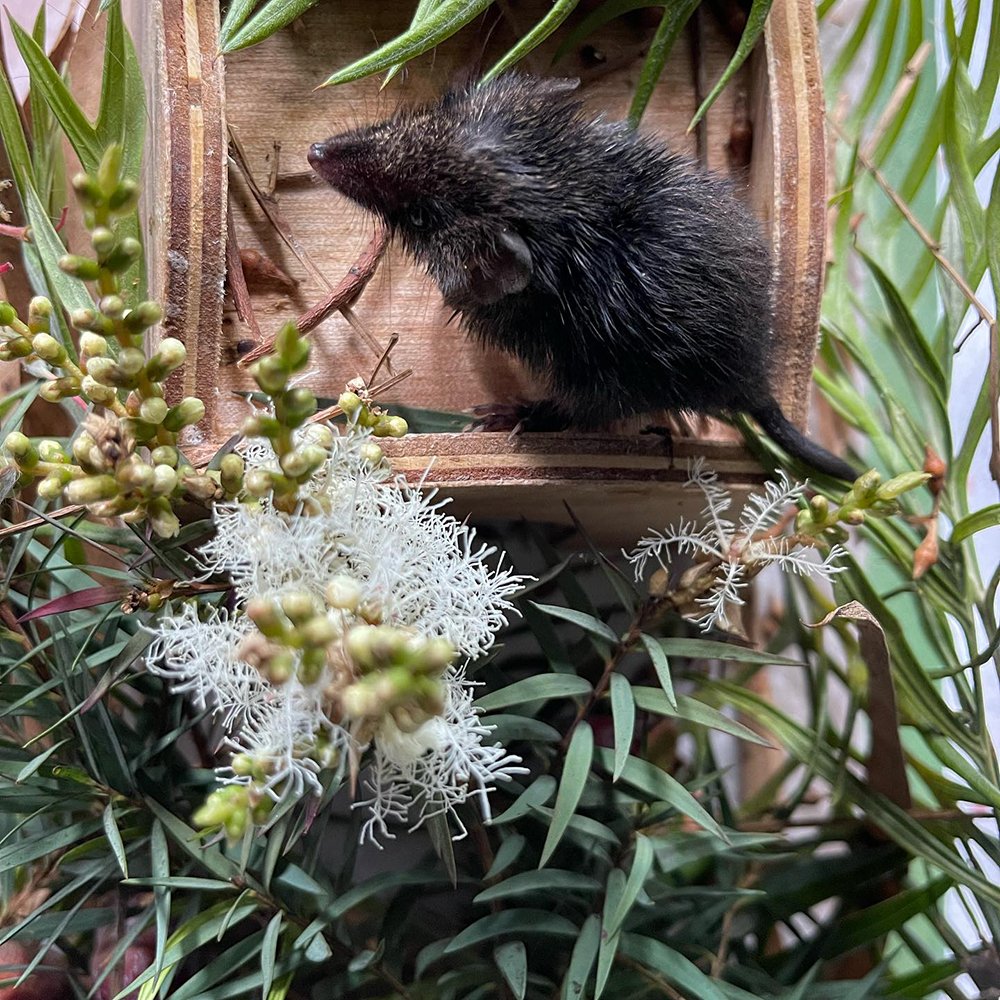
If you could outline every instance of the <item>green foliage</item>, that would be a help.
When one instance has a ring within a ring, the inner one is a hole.
[[[6,609],[0,641],[0,942],[30,942],[33,960],[13,977],[28,981],[52,944],[61,947],[80,996],[97,989],[126,956],[147,966],[130,987],[142,999],[304,996],[585,998],[677,995],[715,1000],[861,1000],[865,997],[959,995],[954,979],[973,966],[945,911],[958,885],[984,935],[1000,932],[1000,900],[992,867],[1000,858],[995,832],[974,820],[1000,804],[1000,780],[984,705],[999,642],[995,608],[1000,572],[984,580],[977,558],[1000,522],[996,503],[974,509],[966,481],[992,411],[985,376],[967,430],[955,435],[947,413],[955,382],[952,344],[967,306],[954,282],[865,164],[872,163],[971,289],[997,273],[998,208],[984,208],[973,183],[997,147],[996,134],[983,135],[1000,67],[970,75],[975,4],[959,24],[946,9],[949,69],[938,89],[931,63],[872,136],[904,66],[932,30],[929,10],[869,1],[831,62],[831,95],[874,53],[842,129],[820,383],[836,412],[859,432],[856,449],[887,475],[856,503],[897,503],[906,517],[862,518],[864,543],[834,584],[837,604],[857,599],[878,619],[887,637],[899,710],[898,737],[912,806],[876,784],[881,762],[867,759],[866,717],[878,709],[862,651],[845,625],[805,628],[833,609],[829,597],[803,579],[786,583],[786,611],[768,652],[694,634],[679,618],[651,614],[651,603],[600,553],[564,556],[538,530],[507,527],[503,540],[536,575],[500,650],[473,667],[484,719],[523,761],[527,773],[492,793],[493,824],[463,813],[470,836],[452,843],[442,825],[390,842],[383,856],[357,846],[359,820],[332,784],[317,802],[275,805],[264,829],[235,825],[227,842],[198,832],[194,815],[214,785],[216,731],[206,710],[173,695],[143,667],[152,581],[201,590],[205,607],[228,599],[202,582],[188,552],[211,528],[200,520],[167,541],[130,526],[64,517],[41,502],[36,525],[5,509],[0,554]],[[25,259],[55,313],[93,306],[82,285],[57,267],[66,249],[47,217],[58,173],[52,138],[66,134],[83,157],[119,142],[127,176],[138,176],[141,126],[130,43],[112,2],[101,111],[95,125],[86,120],[29,35],[17,32],[43,112],[29,144],[6,80],[0,77],[0,128],[34,237]],[[394,70],[485,7],[422,2],[410,31],[350,71]],[[222,46],[231,50],[264,37],[309,4],[234,0],[226,15]],[[668,6],[640,77],[633,117],[637,119],[692,6]],[[733,743],[775,761],[773,776],[755,795],[737,795],[724,751]],[[755,685],[766,678],[801,682],[806,698],[801,719],[782,712]],[[3,436],[20,433],[34,388],[0,402]],[[278,450],[313,401],[292,396],[270,436]],[[270,389],[283,393],[302,360],[289,334]],[[815,500],[799,515],[803,527],[829,531],[840,515]],[[517,59],[570,12],[562,2],[508,56]],[[928,442],[943,459],[943,470],[928,462],[931,489],[897,478],[922,465]],[[577,22],[581,33],[630,7],[613,1]],[[104,968],[88,968],[98,934],[111,935],[115,949]],[[940,507],[942,537],[933,551],[924,538]],[[753,4],[748,32],[760,30],[764,5]],[[846,957],[866,970],[847,980]]]

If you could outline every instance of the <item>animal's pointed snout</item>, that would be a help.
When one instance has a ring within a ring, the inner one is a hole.
[[[328,144],[325,142],[315,142],[310,147],[307,156],[308,162],[313,166],[323,162],[326,158],[328,154]]]

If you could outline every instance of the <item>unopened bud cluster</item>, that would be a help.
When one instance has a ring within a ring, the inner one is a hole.
[[[923,484],[930,478],[930,473],[913,471],[905,473],[883,482],[877,470],[871,469],[860,476],[838,505],[833,505],[822,495],[813,496],[806,507],[799,511],[795,523],[796,532],[801,535],[833,542],[842,542],[848,538],[847,527],[860,526],[868,517],[885,518],[898,514],[901,508],[897,498]]]
[[[295,323],[288,323],[278,332],[273,352],[256,363],[250,370],[259,387],[271,400],[271,411],[256,413],[245,422],[243,432],[246,437],[263,437],[269,441],[277,459],[277,468],[255,468],[246,475],[246,493],[259,498],[270,496],[276,509],[289,513],[297,509],[304,497],[303,488],[326,463],[333,441],[333,431],[321,424],[307,424],[317,409],[316,397],[305,387],[290,386],[291,377],[307,367],[310,350],[309,341],[301,337]],[[370,402],[364,383],[355,379],[337,401],[353,427],[369,429],[374,437],[402,437],[408,430],[406,422],[402,417],[389,415]],[[382,450],[374,440],[368,439],[361,446],[361,458],[376,466],[383,460]]]
[[[329,707],[328,717],[339,720],[363,744],[387,717],[402,731],[411,733],[444,709],[441,677],[456,655],[454,647],[444,638],[423,636],[411,629],[382,622],[379,609],[361,599],[361,587],[350,576],[338,575],[328,581],[322,602],[306,591],[290,591],[277,598],[255,598],[247,603],[246,612],[258,629],[244,639],[239,649],[240,658],[255,667],[270,684],[281,686],[295,679],[304,686],[320,685]]]
[[[141,256],[142,247],[135,238],[121,234],[115,220],[135,210],[137,185],[121,176],[121,147],[110,146],[94,174],[81,173],[72,179],[91,237],[92,257],[66,253],[58,263],[63,272],[96,286],[94,306],[73,310],[69,319],[79,335],[78,353],[52,335],[53,304],[40,296],[31,301],[25,321],[8,302],[0,303],[0,360],[42,361],[53,375],[41,387],[40,396],[53,402],[76,396],[104,410],[90,414],[70,447],[51,440],[34,444],[18,431],[6,437],[3,448],[21,474],[21,484],[37,478],[41,498],[85,505],[97,516],[121,516],[132,522],[148,521],[158,536],[174,536],[180,527],[173,507],[182,497],[205,501],[235,496],[242,491],[243,461],[236,456],[226,456],[219,471],[198,473],[184,461],[178,447],[180,431],[205,417],[204,403],[192,396],[168,405],[162,383],[187,360],[184,343],[165,337],[151,355],[143,347],[144,332],[163,318],[157,302],[143,301],[129,308],[122,296],[121,277]]]

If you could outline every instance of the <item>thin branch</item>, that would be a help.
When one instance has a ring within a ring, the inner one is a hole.
[[[85,511],[85,505],[70,505],[58,509],[43,517],[35,517],[0,529],[0,540],[10,536],[14,536],[56,520],[64,518]]]
[[[406,369],[379,385],[369,390],[368,395],[375,397],[389,390],[412,374],[413,369]],[[319,423],[328,421],[343,413],[342,409],[336,405],[317,412],[309,419],[309,423]]]
[[[262,336],[259,324],[256,317],[243,270],[232,207],[230,204],[227,208],[227,229],[226,262],[228,283],[239,319],[250,328],[255,342],[259,344]]]
[[[882,113],[876,123],[864,147],[864,155],[869,158],[873,156],[881,139],[915,84],[933,49],[931,42],[925,39],[908,62]]]
[[[388,237],[385,229],[379,228],[353,266],[327,297],[298,318],[296,322],[299,332],[305,335],[336,310],[343,310],[356,300],[374,275],[388,244]],[[239,360],[238,365],[245,367],[274,349],[274,337],[265,340]],[[376,355],[383,350],[379,346]]]
[[[260,188],[251,171],[248,159],[240,141],[234,130],[229,125],[230,153],[230,161],[243,177],[248,186],[253,197],[279,236],[303,265],[321,284],[329,289],[330,283],[294,235],[279,209],[275,198]]]

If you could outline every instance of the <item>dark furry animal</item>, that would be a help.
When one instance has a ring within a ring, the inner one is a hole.
[[[576,82],[509,74],[485,85],[452,91],[428,106],[401,109],[390,119],[312,145],[309,163],[332,186],[379,217],[438,283],[444,298],[475,337],[515,355],[549,380],[554,399],[527,407],[523,415],[525,429],[599,426],[620,418],[663,409],[721,415],[746,412],[781,446],[820,471],[851,481],[855,470],[803,436],[783,415],[770,390],[772,266],[768,250],[756,221],[725,183],[624,124],[588,118],[569,94]]]

